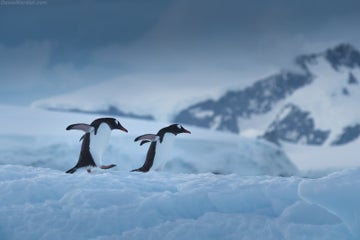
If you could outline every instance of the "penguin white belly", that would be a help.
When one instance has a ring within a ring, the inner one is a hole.
[[[103,164],[102,161],[102,157],[105,150],[108,145],[111,133],[111,130],[107,123],[101,123],[97,130],[96,134],[96,136],[94,132],[91,132],[90,137],[90,153],[91,153],[94,160],[97,165],[100,166]]]
[[[157,141],[156,147],[156,151],[154,159],[154,161],[152,169],[157,171],[163,169],[167,161],[169,161],[172,155],[173,148],[175,137],[175,135],[171,133],[166,133],[164,136],[163,140],[160,144],[160,141]]]

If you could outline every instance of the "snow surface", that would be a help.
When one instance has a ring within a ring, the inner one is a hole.
[[[310,146],[300,145],[288,143],[282,143],[282,147],[286,154],[304,175],[311,176],[322,176],[329,173],[347,168],[355,168],[360,166],[359,150],[360,142],[360,138],[354,141],[345,145],[339,146],[324,146],[320,147],[316,146]]]
[[[164,171],[151,171],[147,174],[128,171],[141,165],[145,157],[147,146],[140,146],[132,140],[138,135],[155,132],[167,123],[151,122],[123,118],[118,120],[129,130],[129,134],[113,130],[110,140],[110,144],[103,157],[118,166],[108,170],[97,169],[89,175],[86,171],[78,171],[74,174],[63,173],[75,164],[79,155],[81,131],[64,131],[67,125],[77,122],[90,123],[96,116],[91,115],[48,112],[42,110],[0,105],[2,116],[0,121],[0,239],[199,239],[327,239],[345,239],[354,240],[360,238],[358,203],[360,199],[360,168],[346,169],[317,179],[303,178],[293,163],[276,147],[259,140],[247,139],[234,135],[187,127],[193,134],[179,135],[175,138],[172,157],[166,164]],[[288,177],[280,177],[276,175],[295,175]]]
[[[265,176],[216,175],[208,173],[200,174],[176,174],[160,172],[151,172],[147,174],[118,171],[106,171],[95,174],[80,173],[71,175],[52,169],[10,165],[0,165],[0,187],[2,195],[0,199],[0,239],[277,239],[287,239],[291,240],[302,239],[356,239],[360,238],[358,202],[360,186],[359,169],[345,171],[322,179],[310,180],[293,177],[288,178]]]

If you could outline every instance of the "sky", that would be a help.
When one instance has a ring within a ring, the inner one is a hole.
[[[182,95],[186,95],[187,89],[197,89],[199,95],[210,94],[218,88],[220,92],[227,89],[244,87],[289,65],[297,54],[318,52],[342,42],[348,42],[360,48],[360,34],[358,30],[360,2],[356,0],[337,1],[333,0],[277,0],[271,1],[251,0],[140,0],[76,1],[40,0],[30,1],[0,0],[0,103],[28,105],[37,100],[78,90],[93,85],[109,81],[120,82],[119,94],[141,94],[143,89],[150,85],[160,94],[164,91],[182,91]]]

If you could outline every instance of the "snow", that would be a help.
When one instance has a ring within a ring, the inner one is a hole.
[[[256,175],[260,174],[277,175],[294,175],[298,174],[296,166],[292,164],[285,154],[276,147],[264,141],[244,138],[228,133],[215,132],[199,128],[191,127],[192,134],[181,134],[176,137],[176,141],[166,143],[168,149],[162,155],[169,159],[164,164],[164,171],[195,173],[207,172],[226,173],[236,173],[244,175]],[[47,167],[65,171],[75,164],[80,148],[79,138],[84,134],[80,131],[64,131],[67,126],[74,123],[90,123],[96,118],[101,116],[81,114],[52,112],[34,108],[4,106],[0,106],[0,110],[3,114],[3,119],[1,123],[3,127],[0,132],[0,164],[16,164]],[[138,142],[134,142],[135,137],[148,133],[155,133],[160,129],[170,124],[169,123],[153,122],[123,118],[119,120],[124,127],[128,129],[129,133],[113,130],[110,140],[110,145],[104,154],[103,161],[105,165],[113,163],[117,164],[119,169],[129,171],[142,165],[149,145],[139,146]],[[40,156],[35,152],[41,152]],[[57,153],[62,157],[58,158]]]
[[[249,139],[234,135],[185,126],[192,134],[179,134],[174,140],[172,155],[162,171],[151,171],[147,174],[128,171],[143,164],[147,146],[140,146],[132,140],[138,135],[155,132],[168,123],[142,121],[123,118],[118,119],[130,132],[113,131],[104,158],[118,165],[108,170],[97,169],[89,175],[86,171],[78,171],[74,174],[67,174],[63,172],[73,166],[77,160],[80,147],[79,139],[82,133],[78,131],[65,131],[66,126],[76,122],[88,123],[98,116],[81,114],[49,112],[37,109],[0,105],[2,116],[0,120],[0,239],[95,239],[99,240],[118,239],[282,239],[290,240],[311,239],[345,239],[354,240],[360,238],[358,203],[360,199],[360,168],[347,169],[314,179],[300,177],[301,173],[282,151],[276,147],[260,140]]]
[[[215,114],[214,111],[210,110],[203,110],[200,108],[195,108],[191,110],[191,114],[192,114],[197,118],[203,119],[204,118],[211,117]]]
[[[300,196],[307,201],[318,205],[339,217],[346,225],[354,236],[360,236],[360,211],[359,207],[360,197],[360,180],[359,176],[360,172],[360,168],[355,169],[351,169],[341,172],[335,173],[321,179],[314,181],[308,181],[301,183],[299,190]]]
[[[341,170],[347,168],[355,168],[360,166],[360,160],[358,156],[359,150],[360,139],[356,140],[343,146],[324,146],[320,147],[316,146],[310,146],[287,143],[282,143],[282,148],[287,154],[287,155],[303,174],[309,176],[322,176],[325,174]]]
[[[2,165],[0,169],[1,176],[0,187],[2,194],[0,201],[0,239],[7,239],[220,239],[356,239],[360,236],[352,220],[360,215],[355,206],[358,197],[351,201],[354,189],[359,190],[359,181],[349,184],[349,178],[358,178],[359,170],[341,173],[343,179],[333,175],[323,179],[310,180],[294,177],[288,178],[264,176],[246,177],[234,174],[229,175],[197,174],[175,174],[160,172],[151,172],[147,174],[118,171],[108,171],[96,174],[84,173],[69,175],[57,170],[22,166]],[[312,195],[318,191],[327,193],[326,197],[335,197],[337,193],[342,193],[332,202],[338,201],[333,208],[326,206],[325,196],[320,200]],[[328,191],[335,182],[337,187],[348,186],[345,190],[336,189]],[[348,215],[353,210],[354,216]],[[313,203],[308,203],[308,197]]]
[[[356,79],[360,79],[360,68],[354,68],[340,67],[336,71],[332,66],[324,57],[324,55],[320,55],[315,59],[317,60],[307,64],[308,69],[313,77],[313,82],[297,90],[285,99],[272,106],[272,110],[264,114],[258,115],[253,115],[248,118],[238,118],[238,125],[243,136],[250,136],[255,134],[248,134],[258,132],[257,136],[263,135],[276,118],[279,122],[286,117],[291,109],[285,106],[294,105],[300,108],[304,112],[308,112],[310,117],[314,120],[314,129],[329,131],[329,136],[322,146],[330,146],[343,132],[345,127],[352,126],[360,122],[360,111],[356,111],[360,98],[360,84],[349,84],[349,76],[353,75]],[[295,132],[288,138],[294,138]],[[288,71],[283,71],[284,75]]]
[[[80,109],[86,111],[92,111],[107,110],[109,106],[115,106],[120,110],[126,113],[132,113],[140,115],[151,115],[160,121],[167,121],[172,118],[175,113],[196,102],[210,98],[215,99],[219,97],[227,90],[226,86],[219,87],[218,79],[235,79],[237,82],[237,76],[232,76],[225,72],[217,73],[209,73],[179,72],[174,73],[168,72],[163,74],[147,73],[148,74],[135,73],[122,76],[96,84],[85,86],[81,89],[67,93],[38,100],[33,102],[32,105],[39,108],[67,110],[70,109]],[[201,79],[207,79],[206,88],[202,83]],[[188,85],[191,81],[191,87]]]
[[[310,71],[316,75],[313,83],[297,91],[287,99],[286,103],[293,103],[300,107],[302,110],[310,112],[312,117],[315,119],[315,127],[324,130],[331,130],[331,134],[327,140],[326,145],[331,144],[342,132],[344,127],[351,125],[360,121],[360,112],[355,110],[360,99],[360,87],[357,85],[350,86],[348,83],[349,73],[352,72],[356,77],[360,76],[360,69],[354,69],[342,68],[337,71],[335,71],[329,63],[323,58],[318,58],[317,62],[310,65],[309,66]],[[349,89],[350,94],[345,96],[342,92],[343,88]]]

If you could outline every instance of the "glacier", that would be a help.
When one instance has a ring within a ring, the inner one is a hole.
[[[325,160],[319,175],[311,178],[307,175],[301,160],[293,161],[293,157],[300,156],[301,149],[291,151],[290,158],[277,147],[261,140],[244,138],[237,135],[190,127],[193,135],[177,136],[174,145],[174,152],[162,171],[152,171],[146,174],[128,172],[133,168],[142,164],[147,149],[133,142],[134,136],[157,130],[167,123],[121,118],[120,122],[129,130],[129,134],[113,132],[104,159],[117,164],[115,168],[107,170],[98,169],[90,174],[83,170],[71,175],[63,172],[77,161],[80,145],[79,140],[81,133],[64,131],[66,126],[75,122],[91,122],[96,116],[92,115],[69,113],[58,113],[24,107],[0,105],[2,116],[0,123],[0,239],[181,239],[331,239],[360,239],[359,224],[360,212],[356,209],[360,198],[360,165],[338,165],[336,169],[329,169]],[[311,162],[306,162],[306,170],[311,169]]]

